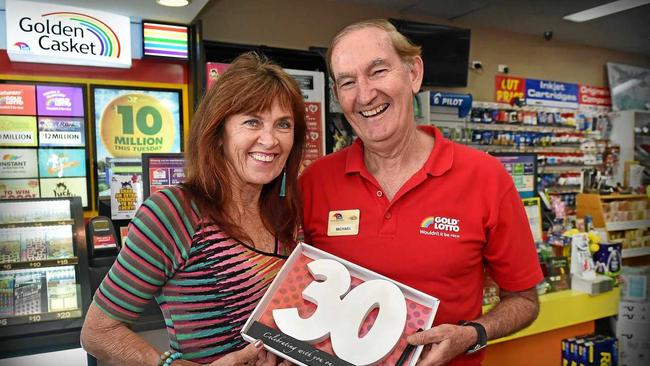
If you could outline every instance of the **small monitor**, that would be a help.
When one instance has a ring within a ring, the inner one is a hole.
[[[522,198],[529,198],[537,196],[537,154],[531,153],[512,153],[493,153],[491,154],[501,162],[513,179],[516,188]]]
[[[182,183],[185,177],[184,164],[184,158],[183,153],[143,153],[142,158],[143,184],[143,199],[147,198],[153,193],[162,189]]]

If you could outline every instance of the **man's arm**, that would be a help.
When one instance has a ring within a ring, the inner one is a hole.
[[[539,303],[536,288],[533,288],[519,292],[501,291],[500,300],[490,311],[479,318],[471,321],[479,323],[485,327],[489,340],[503,337],[513,333],[531,324],[537,317],[539,310]],[[478,334],[473,327],[448,324],[443,324],[425,331],[414,334],[408,337],[408,342],[415,345],[427,345],[426,352],[421,357],[418,366],[425,366],[444,365],[457,356],[465,352],[478,341]]]

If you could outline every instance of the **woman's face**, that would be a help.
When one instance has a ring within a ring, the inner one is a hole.
[[[223,142],[226,160],[232,169],[231,174],[237,184],[263,185],[270,182],[281,174],[293,145],[294,137],[294,121],[292,111],[282,107],[276,100],[270,110],[262,111],[250,114],[238,114],[227,117],[225,122]]]

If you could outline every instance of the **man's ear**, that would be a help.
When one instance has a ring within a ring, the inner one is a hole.
[[[420,90],[422,84],[424,68],[422,58],[419,56],[414,56],[409,69],[409,73],[411,85],[413,94],[417,94]]]

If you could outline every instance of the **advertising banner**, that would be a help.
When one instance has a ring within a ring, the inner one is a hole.
[[[41,179],[42,178],[84,177],[86,176],[85,151],[81,149],[39,149],[39,171]]]
[[[112,175],[110,187],[111,207],[111,219],[115,220],[128,219],[133,218],[138,207],[142,204],[143,198],[143,191],[141,174],[125,174],[117,173]]]
[[[526,79],[526,104],[530,105],[578,109],[578,85],[576,84],[544,80]]]
[[[303,165],[307,166],[320,157],[324,155],[324,146],[323,141],[325,136],[322,134],[323,126],[323,122],[321,118],[322,112],[321,114],[322,103],[305,102],[306,114],[305,113],[307,127],[303,161]]]
[[[34,178],[38,176],[38,172],[37,153],[36,149],[14,149],[0,148],[0,179],[21,178]]]
[[[48,3],[12,0],[6,0],[7,53],[12,62],[28,62],[126,68],[131,68],[131,46],[130,21],[129,17],[94,10]]]
[[[525,99],[525,90],[526,82],[524,78],[506,76],[496,75],[495,78],[495,102],[502,103],[512,104],[513,99],[517,98],[522,101]]]
[[[37,134],[36,117],[28,116],[0,116],[0,145],[5,146],[37,146]]]
[[[83,147],[85,147],[85,137],[84,118],[48,117],[38,117],[39,142],[39,146]]]
[[[149,159],[148,174],[149,182],[144,182],[149,184],[149,194],[152,194],[158,191],[171,186],[177,185],[183,182],[185,178],[184,167],[184,158],[177,158],[161,157],[159,158],[153,157]]]
[[[40,179],[41,197],[72,197],[77,196],[81,197],[82,202],[82,206],[87,207],[88,203],[87,183],[85,177],[81,178],[50,178]]]
[[[2,179],[0,182],[0,199],[14,199],[39,198],[39,185],[37,179]]]
[[[218,78],[222,74],[226,71],[230,64],[224,63],[206,62],[206,90],[210,88]]]
[[[84,107],[83,92],[80,87],[54,86],[43,86],[39,85],[36,87],[37,95],[37,110],[39,116],[55,116],[84,117]]]
[[[407,345],[406,337],[419,329],[430,329],[440,300],[359,266],[305,244],[301,242],[288,259],[242,329],[242,336],[248,341],[262,340],[267,350],[296,364],[305,366],[396,365],[415,365],[423,346],[414,348]]]
[[[608,88],[587,85],[579,84],[579,105],[585,105],[596,106],[611,107],[611,101],[610,92]]]
[[[0,114],[7,115],[36,115],[35,91],[35,87],[32,85],[6,84],[0,84]]]
[[[105,162],[107,158],[124,158],[139,159],[142,153],[180,152],[181,144],[180,91],[163,91],[107,88],[94,87],[95,127],[97,155],[98,163]]]

